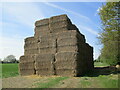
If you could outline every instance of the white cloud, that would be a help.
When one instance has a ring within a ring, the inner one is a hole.
[[[36,5],[32,3],[3,3],[2,7],[4,12],[5,12],[10,16],[14,18],[12,21],[18,22],[29,26],[31,27],[32,26],[33,28],[34,24],[34,21],[36,21],[36,19],[40,19],[45,17],[44,16],[40,8]]]
[[[15,36],[11,37],[2,37],[4,36],[0,37],[1,38],[0,45],[0,51],[1,55],[0,53],[0,58],[2,58],[2,59],[8,55],[12,55],[11,54],[16,56],[16,57],[18,60],[20,56],[24,54],[23,53],[24,39],[23,38],[19,38]]]
[[[94,60],[98,58],[100,54],[100,51],[96,51],[92,54],[94,54]]]
[[[79,25],[80,30],[84,30],[89,32],[94,35],[98,35],[97,36],[99,35],[98,32],[97,32],[91,28],[89,27]]]
[[[2,58],[2,59],[8,55],[12,54],[16,56],[16,57],[18,60],[20,56],[23,55],[24,50],[23,45],[24,47],[24,39],[25,37],[21,35],[14,35],[14,36],[10,34],[11,35],[7,34],[10,35],[6,37],[2,35],[3,28],[4,30],[6,29],[1,27],[5,27],[9,27],[9,31],[13,31],[18,32],[17,30],[20,30],[15,28],[22,24],[26,26],[26,27],[30,27],[30,28],[34,27],[34,25],[35,21],[39,19],[44,18],[44,16],[41,9],[35,4],[33,3],[2,3],[2,6],[0,3],[0,9],[1,7],[3,11],[6,16],[3,17],[5,18],[1,20],[5,20],[1,22],[0,23],[0,28],[1,28],[0,31],[0,58]],[[8,14],[9,17],[7,17]],[[24,29],[23,32],[24,34]],[[7,23],[6,21],[7,19]],[[12,18],[9,18],[10,17]]]
[[[48,2],[44,2],[44,4],[45,4],[52,7],[59,9],[72,14],[84,19],[88,21],[91,21],[90,18],[89,18],[86,16],[82,15],[78,13],[64,8],[54,4]]]

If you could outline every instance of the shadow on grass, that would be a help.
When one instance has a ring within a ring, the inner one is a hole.
[[[94,67],[93,71],[90,71],[86,74],[83,76],[94,77],[98,77],[100,75],[106,75],[115,74],[119,74],[120,72],[120,70],[119,72],[115,66],[106,66],[104,67]]]

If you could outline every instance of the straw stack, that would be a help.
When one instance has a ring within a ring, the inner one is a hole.
[[[81,34],[78,29],[70,20],[67,16],[68,15],[59,15],[61,16],[56,16],[49,18],[41,20],[35,22],[35,32],[34,37],[30,37],[25,39],[25,45],[24,47],[25,51],[24,56],[21,56],[20,61],[20,71],[21,75],[26,75],[35,74],[43,76],[55,75],[66,76],[76,76],[83,75],[90,70],[92,70],[94,66],[93,65],[93,48],[87,44],[85,39],[84,35]]]

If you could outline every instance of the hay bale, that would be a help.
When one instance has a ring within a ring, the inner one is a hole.
[[[65,15],[54,16],[50,18],[49,23],[51,23],[49,24],[58,22],[63,21],[70,21],[70,19],[66,16],[68,15],[63,14]]]
[[[73,61],[67,60],[69,61],[63,60],[59,61],[56,61],[55,64],[55,68],[58,69],[76,69],[77,67],[77,61]]]
[[[65,31],[58,33],[58,38],[66,37],[70,38],[68,37],[77,37],[77,31],[75,30],[68,30],[70,31]]]
[[[34,35],[35,38],[38,38],[45,35],[49,35],[51,33],[48,31],[36,31]]]
[[[20,62],[19,64],[19,68],[22,69],[34,69],[35,65],[34,66],[34,62],[28,62],[30,61],[26,62]]]
[[[64,31],[69,30],[69,26],[73,24],[71,23],[70,19],[66,16],[68,15],[59,15],[61,16],[57,16],[51,17],[49,22],[50,30],[52,33],[56,33]]]
[[[34,75],[36,73],[34,69],[21,69],[19,70],[20,74],[20,75],[24,76],[29,75]]]
[[[31,43],[35,41],[35,38],[33,37],[26,37],[28,38],[24,39],[25,43]]]
[[[47,25],[49,24],[49,19],[47,18],[45,19],[39,20],[35,22],[35,26],[37,27]]]
[[[44,76],[49,76],[54,75],[52,71],[48,69],[38,69],[36,72],[37,75]]]
[[[33,48],[29,49],[25,49],[24,54],[25,55],[34,55],[39,54],[39,49],[37,48]]]
[[[37,61],[35,62],[35,66],[36,70],[39,69],[43,69],[50,68],[48,69],[52,68],[52,61],[47,60],[45,61],[41,60],[43,61]]]
[[[56,52],[56,48],[52,47],[47,47],[49,48],[39,48],[39,54],[55,54]]]
[[[51,47],[56,48],[56,39],[48,37],[43,37],[39,38],[40,42],[38,43],[38,47],[41,48],[53,48]]]
[[[34,49],[38,48],[38,44],[36,43],[30,43],[32,44],[25,43],[24,46],[25,51],[26,50],[30,49]]]
[[[77,43],[77,38],[70,37],[72,38],[68,37],[70,38],[66,38],[62,37],[64,38],[58,38],[57,41],[57,46],[60,47],[58,46],[63,46],[70,45],[68,46],[73,45],[77,45],[78,41]]]
[[[50,32],[55,34],[63,32],[68,30],[67,27],[59,27],[61,28],[50,29]]]
[[[75,61],[76,61],[78,57],[79,53],[77,52],[62,52],[60,53],[56,53],[55,56],[56,61],[72,61],[70,62]]]
[[[39,32],[44,31],[42,32],[50,31],[49,25],[45,25],[43,26],[35,27],[34,31],[35,29],[35,32]]]
[[[53,61],[55,57],[54,54],[48,53],[50,54],[40,54],[36,55],[36,61]]]
[[[62,28],[66,28],[64,29],[68,30],[69,25],[67,21],[59,21],[61,22],[51,23],[49,24],[50,28],[50,30],[53,34],[55,31],[56,30],[60,29],[59,30]]]
[[[84,44],[85,40],[85,39],[84,35],[83,35],[76,30],[68,30],[70,31],[65,31],[58,33],[58,39],[65,38],[71,38],[72,37],[77,39],[77,41],[82,43],[83,42]]]
[[[53,64],[55,59],[54,54],[41,54],[37,55],[35,63],[35,68],[37,72],[38,75],[48,75],[46,74],[50,75],[48,74],[52,75],[54,74],[54,68]],[[47,71],[44,71],[45,70]],[[48,73],[48,72],[49,72],[50,73]]]
[[[77,76],[77,72],[76,74],[77,71],[74,69],[56,69],[56,75],[63,76],[73,76],[71,77],[76,76]]]
[[[29,62],[34,62],[36,58],[36,55],[24,55],[26,56],[21,56],[20,59],[20,63]]]
[[[66,46],[61,46],[57,47],[57,52],[60,52],[58,53],[63,52],[78,52],[78,46],[76,45],[64,45]]]

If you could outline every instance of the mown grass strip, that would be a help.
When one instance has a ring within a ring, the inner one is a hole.
[[[117,79],[110,78],[113,76],[108,75],[110,76],[101,75],[97,78],[96,78],[99,82],[100,85],[105,88],[118,88],[118,79],[116,78]]]
[[[94,62],[94,66],[96,67],[103,66],[109,66],[109,64],[98,62]]]
[[[49,88],[53,86],[58,84],[59,82],[63,80],[68,79],[68,77],[55,77],[53,78],[49,78],[48,82],[44,83],[37,83],[37,88]]]

